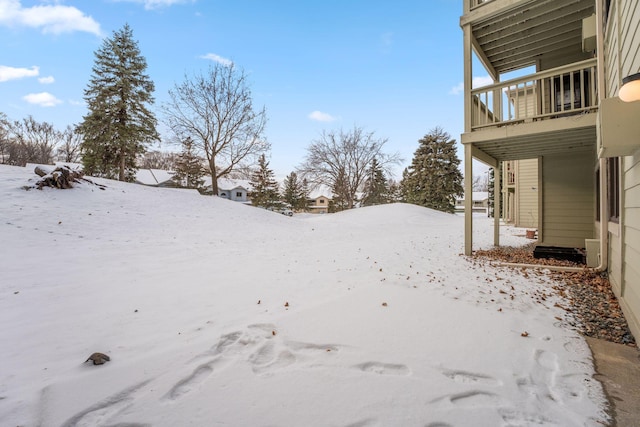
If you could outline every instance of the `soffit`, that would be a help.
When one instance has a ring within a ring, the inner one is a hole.
[[[491,16],[481,17],[482,6],[478,8],[479,15],[471,24],[477,48],[481,49],[484,55],[499,74],[536,64],[537,59],[571,57],[582,53],[582,19],[594,13],[594,0],[537,0],[528,2],[517,2],[514,6],[500,10]]]

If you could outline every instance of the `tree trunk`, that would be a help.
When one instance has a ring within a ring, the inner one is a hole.
[[[125,181],[125,155],[124,151],[121,151],[120,155],[119,174],[119,181]]]
[[[215,164],[215,160],[212,156],[209,163],[210,167],[210,170],[212,182],[212,195],[217,196],[219,195],[219,191],[217,179],[217,168]]]

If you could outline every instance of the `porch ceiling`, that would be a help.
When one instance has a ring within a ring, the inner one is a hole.
[[[511,1],[505,4],[513,5],[488,16],[472,20],[472,30],[476,45],[492,66],[499,74],[536,64],[538,58],[564,58],[582,54],[582,19],[594,13],[594,0],[537,0],[535,1]],[[477,11],[481,15],[483,5]],[[502,0],[493,0],[497,3]]]
[[[464,144],[471,143],[475,147],[498,161],[514,160],[534,158],[541,156],[565,153],[593,152],[595,156],[596,144],[596,114],[587,114],[576,117],[567,117],[553,120],[554,123],[550,126],[549,121],[512,125],[472,132],[463,134],[461,139]]]

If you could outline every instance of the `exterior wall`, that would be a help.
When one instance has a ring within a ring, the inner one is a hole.
[[[219,196],[233,201],[244,202],[248,202],[248,194],[247,190],[241,187],[230,189],[219,189]]]
[[[625,316],[635,336],[640,338],[640,149],[632,156],[624,157],[622,165],[623,199],[622,220],[622,247],[623,255],[621,296],[623,305],[626,309]],[[638,141],[640,145],[640,135]]]
[[[529,228],[537,228],[538,224],[538,159],[527,159],[517,161],[516,196],[517,200],[516,211],[515,226]]]
[[[546,156],[542,159],[543,183],[542,241],[540,245],[577,248],[584,248],[586,239],[594,238],[595,207],[595,191],[593,177],[593,164],[595,160],[595,155],[590,153]]]
[[[640,213],[640,149],[634,155],[621,158],[621,212],[620,225],[608,223],[609,237],[609,263],[608,268],[610,281],[622,307],[632,332],[636,338],[640,337],[640,266]],[[637,0],[612,0],[606,24],[604,58],[605,56],[605,84],[607,97],[617,96],[622,78],[640,71],[640,4]],[[638,135],[638,146],[640,146],[640,135]]]

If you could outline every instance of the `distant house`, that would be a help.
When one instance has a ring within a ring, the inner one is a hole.
[[[249,181],[236,179],[220,178],[218,181],[218,196],[224,198],[234,201],[246,203],[250,203],[250,199],[249,194],[251,190],[251,186]]]
[[[332,200],[327,194],[332,194],[329,188],[321,186],[312,191],[309,195],[308,204],[307,208],[311,213],[324,214],[329,212],[329,206]]]
[[[139,169],[136,173],[135,180],[134,182],[138,184],[157,187],[177,187],[173,179],[174,172],[165,170],[155,169]]]
[[[473,206],[473,212],[484,212],[486,213],[489,206],[489,197],[488,192],[472,192]],[[465,201],[464,197],[456,198],[456,212],[464,212],[464,205]]]
[[[311,213],[317,213],[321,214],[328,213],[329,207],[331,200],[329,197],[322,195],[317,196],[317,197],[309,199],[309,204],[308,208]]]

